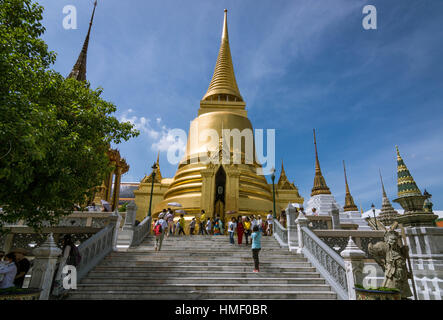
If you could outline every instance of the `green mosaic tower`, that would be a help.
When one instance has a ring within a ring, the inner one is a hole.
[[[397,146],[396,145],[397,156],[398,198],[393,201],[400,204],[404,210],[404,214],[398,217],[397,221],[405,226],[417,227],[420,226],[435,226],[435,221],[438,216],[433,214],[434,213],[424,211],[424,202],[429,196],[428,194],[424,195],[422,194],[408,169],[405,164],[400,154]]]

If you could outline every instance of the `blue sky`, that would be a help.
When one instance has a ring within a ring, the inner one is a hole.
[[[228,9],[229,37],[238,86],[247,104],[248,116],[255,128],[276,128],[276,146],[277,180],[283,158],[287,176],[294,181],[305,200],[309,198],[314,176],[314,153],[312,128],[316,127],[321,167],[327,183],[339,203],[343,204],[345,191],[342,160],[345,160],[351,192],[357,205],[367,210],[371,204],[381,206],[381,190],[378,173],[381,168],[388,195],[392,201],[396,196],[396,160],[395,145],[399,145],[402,156],[421,190],[427,189],[433,196],[434,208],[443,208],[443,125],[443,63],[443,29],[441,25],[443,1],[377,0],[349,0],[317,1],[307,0],[251,1],[197,0],[189,1],[99,0],[89,47],[87,77],[93,87],[104,87],[103,97],[118,106],[117,118],[132,120],[142,132],[139,137],[117,147],[132,167],[122,181],[139,181],[148,172],[160,149],[160,164],[163,177],[172,177],[177,168],[167,162],[165,149],[168,144],[168,129],[179,128],[188,131],[190,121],[196,118],[200,100],[205,93],[211,79],[219,48],[224,8]],[[51,49],[58,53],[54,69],[64,75],[69,74],[84,41],[93,4],[93,0],[38,0],[45,7],[44,22],[47,30],[43,37]],[[362,9],[367,3],[377,7],[378,30],[364,30],[362,26]],[[62,27],[64,5],[76,5],[78,17],[78,30],[66,30]]]

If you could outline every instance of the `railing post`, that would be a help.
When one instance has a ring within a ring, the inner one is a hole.
[[[303,239],[303,237],[302,228],[308,226],[308,219],[302,214],[300,214],[298,218],[295,221],[297,225],[298,241],[298,247],[296,251],[297,253],[301,253],[304,246]]]
[[[341,229],[340,221],[339,210],[333,203],[332,205],[331,213],[332,221],[332,229]]]
[[[55,271],[55,267],[59,256],[61,255],[62,251],[61,249],[57,247],[53,237],[52,232],[41,246],[34,249],[33,253],[35,256],[32,274],[30,283],[29,288],[41,289],[40,300],[48,300],[49,298]]]
[[[344,258],[346,274],[348,290],[348,294],[349,300],[356,300],[355,285],[358,284],[362,285],[363,279],[363,271],[365,254],[354,242],[350,235],[347,247],[341,252],[341,256]]]
[[[117,250],[121,249],[126,250],[131,246],[133,240],[134,234],[135,225],[136,213],[137,208],[134,201],[131,201],[127,207],[127,211],[126,215],[125,222],[122,229],[118,235],[116,248]]]
[[[119,213],[117,208],[110,216],[112,218],[116,220],[109,223],[115,223],[113,238],[112,246],[114,251],[117,249],[117,243],[120,226],[122,218],[122,217]]]
[[[290,204],[289,204],[287,210],[286,208],[287,222],[288,244],[289,250],[291,251],[297,248],[298,246],[297,223],[296,225],[295,221],[297,218],[297,212],[295,208]]]

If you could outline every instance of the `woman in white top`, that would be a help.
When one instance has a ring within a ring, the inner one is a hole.
[[[272,235],[273,227],[273,219],[272,210],[267,216],[267,220],[268,228],[267,232],[270,237]]]
[[[231,220],[228,225],[228,230],[230,238],[230,242],[233,246],[234,242],[234,233],[236,229],[237,225],[235,217],[232,217]]]
[[[212,225],[211,220],[209,217],[207,220],[206,226],[206,230],[209,235],[211,234],[211,229]]]

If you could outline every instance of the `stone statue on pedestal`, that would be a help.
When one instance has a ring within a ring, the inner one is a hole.
[[[402,299],[403,299],[413,296],[409,286],[408,279],[412,279],[412,274],[407,270],[406,261],[408,254],[408,246],[401,244],[401,240],[399,234],[391,228],[391,230],[385,232],[384,242],[379,242],[374,245],[370,244],[368,248],[370,253],[385,272],[385,277],[382,286],[388,288],[394,288],[400,290]]]

